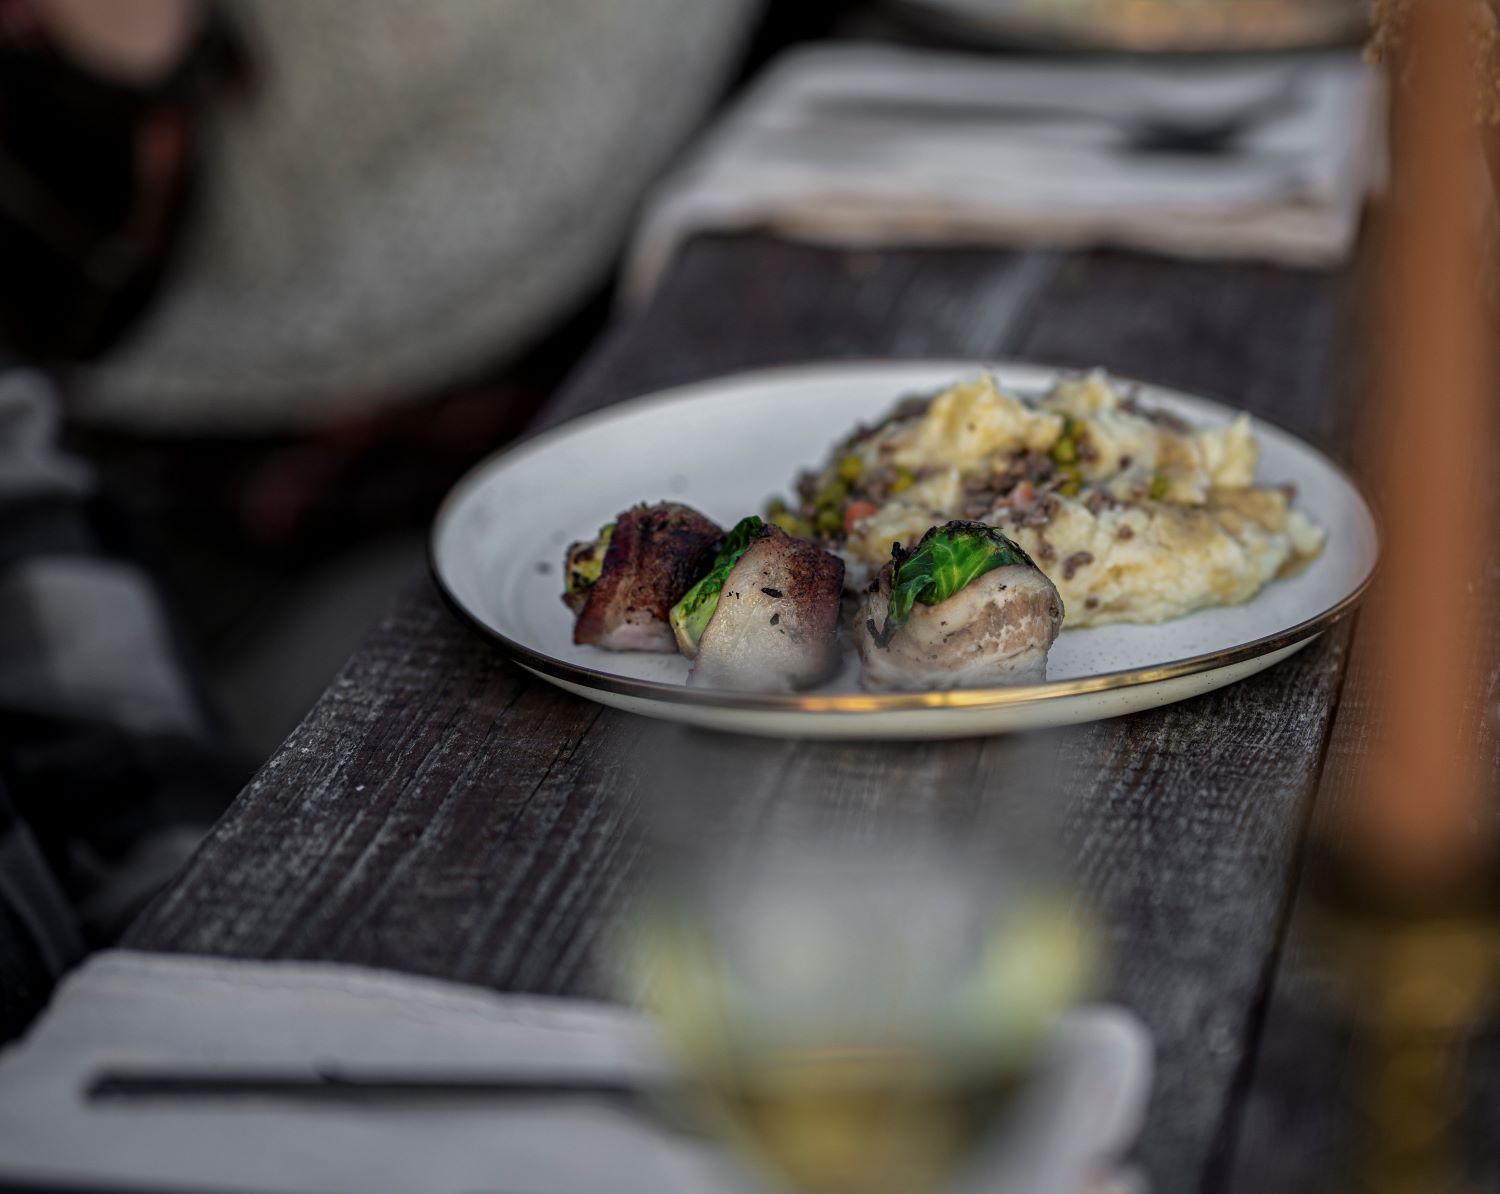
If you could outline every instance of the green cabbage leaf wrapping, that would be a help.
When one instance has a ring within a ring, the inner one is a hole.
[[[928,531],[912,551],[895,553],[886,634],[906,624],[915,602],[931,606],[946,600],[982,575],[998,567],[1016,564],[1035,565],[1022,549],[998,530],[982,523],[954,521]]]
[[[692,655],[716,609],[726,579],[764,524],[760,517],[752,515],[739,521],[728,534],[707,574],[688,590],[681,600],[670,611],[669,619],[680,646],[686,654]]]

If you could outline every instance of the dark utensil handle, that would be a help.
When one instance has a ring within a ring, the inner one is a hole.
[[[589,1076],[572,1077],[551,1075],[472,1076],[457,1074],[412,1075],[408,1074],[354,1073],[330,1070],[301,1073],[242,1071],[199,1072],[143,1069],[104,1070],[93,1076],[84,1094],[88,1101],[153,1099],[267,1097],[322,1101],[372,1101],[435,1097],[514,1098],[579,1097],[636,1098],[648,1093],[640,1083]]]

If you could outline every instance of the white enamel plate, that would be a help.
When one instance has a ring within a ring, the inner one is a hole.
[[[523,667],[569,691],[630,712],[744,733],[859,738],[962,736],[1093,720],[1149,708],[1205,693],[1267,668],[1299,649],[1353,607],[1367,585],[1379,553],[1375,521],[1361,494],[1337,466],[1298,438],[1260,421],[1253,425],[1261,449],[1258,482],[1296,484],[1298,506],[1327,531],[1326,550],[1298,576],[1272,582],[1243,606],[1206,610],[1160,625],[1064,630],[1050,653],[1047,683],[1021,687],[896,694],[862,692],[852,652],[843,673],[819,689],[796,695],[749,695],[687,688],[688,661],[678,656],[614,653],[571,643],[572,616],[560,599],[563,551],[639,501],[681,500],[727,527],[788,489],[799,470],[819,464],[830,446],[858,423],[878,419],[901,396],[932,391],[989,367],[1014,391],[1041,392],[1058,371],[1037,365],[964,362],[883,362],[789,367],[729,377],[643,397],[570,423],[483,461],[458,483],[438,513],[431,537],[431,561],[438,583],[451,603]],[[1203,427],[1227,422],[1236,412],[1215,402],[1144,385],[1140,397]]]

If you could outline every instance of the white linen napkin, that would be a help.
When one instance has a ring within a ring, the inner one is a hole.
[[[1027,242],[1072,246],[1121,245],[1188,257],[1253,258],[1307,267],[1340,262],[1352,246],[1364,197],[1380,167],[1375,77],[1354,52],[1193,62],[1086,58],[1041,59],[967,55],[878,45],[835,44],[792,50],[769,68],[680,168],[659,186],[643,213],[628,259],[624,295],[637,299],[648,292],[679,246],[695,233],[763,230],[794,239],[845,247]],[[1217,152],[1167,152],[1161,142],[1239,123],[1239,133],[1217,139]]]
[[[315,1065],[407,1074],[584,1074],[650,1082],[668,1074],[648,1022],[628,1008],[581,1001],[502,995],[432,980],[328,964],[232,961],[114,951],[94,956],[67,980],[32,1031],[0,1056],[0,1182],[67,1182],[108,1189],[284,1192],[578,1194],[705,1194],[746,1188],[733,1169],[707,1141],[617,1103],[579,1098],[486,1102],[472,1098],[371,1105],[293,1102],[266,1097],[214,1101],[86,1102],[81,1093],[101,1068],[127,1066],[312,1072]],[[1072,1013],[1056,1036],[1022,1113],[1024,1149],[1010,1149],[984,1177],[986,1194],[1075,1194],[1127,1149],[1139,1127],[1149,1081],[1150,1047],[1144,1028],[1122,1008],[1096,1007]]]

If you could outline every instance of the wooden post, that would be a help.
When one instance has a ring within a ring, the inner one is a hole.
[[[1347,1189],[1384,1194],[1444,1194],[1465,1188],[1460,1141],[1463,1045],[1493,992],[1500,957],[1493,845],[1477,750],[1488,659],[1485,562],[1495,537],[1495,478],[1500,450],[1495,340],[1482,271],[1490,262],[1479,213],[1497,194],[1488,186],[1469,33],[1470,0],[1416,0],[1392,66],[1391,185],[1377,246],[1372,343],[1377,486],[1383,533],[1382,575],[1372,595],[1357,649],[1375,653],[1379,706],[1347,837],[1336,845],[1336,879],[1323,894],[1328,946],[1343,969],[1362,1048],[1349,1093],[1357,1130],[1343,1178]]]
[[[1383,578],[1369,613],[1374,631],[1365,648],[1377,650],[1384,675],[1382,733],[1372,745],[1363,808],[1355,826],[1354,847],[1371,869],[1401,887],[1431,888],[1477,860],[1483,846],[1475,825],[1484,800],[1475,763],[1475,687],[1482,682],[1479,560],[1495,533],[1488,491],[1500,450],[1495,408],[1494,330],[1487,317],[1479,272],[1486,258],[1479,219],[1485,176],[1476,115],[1477,97],[1467,38],[1468,4],[1418,0],[1397,67],[1392,106],[1392,183],[1378,260],[1376,307],[1376,394],[1385,441],[1378,493],[1384,528]]]

